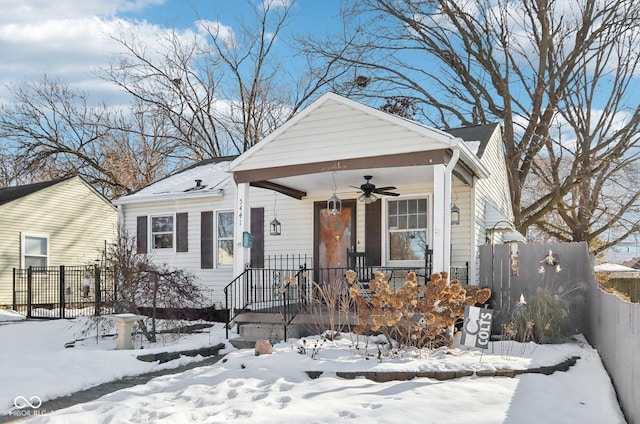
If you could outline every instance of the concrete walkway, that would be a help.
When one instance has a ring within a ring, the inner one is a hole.
[[[176,368],[159,370],[134,376],[131,376],[105,383],[65,396],[49,400],[42,403],[40,410],[55,411],[95,400],[107,394],[123,389],[146,383],[152,379],[160,376],[180,373],[194,368],[216,364],[225,355],[216,355],[208,357],[201,361],[190,363]],[[25,420],[34,417],[16,417],[8,415],[0,415],[0,423],[16,422]]]

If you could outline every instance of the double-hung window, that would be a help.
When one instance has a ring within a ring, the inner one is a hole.
[[[22,240],[23,252],[23,262],[24,268],[33,267],[46,267],[48,264],[49,241],[47,236],[24,235]]]
[[[424,261],[428,242],[428,198],[418,198],[415,199],[389,200],[387,206],[388,252],[388,257],[390,261]]]
[[[151,244],[153,249],[170,249],[174,247],[174,215],[168,215],[166,216],[155,216],[151,217]]]
[[[218,265],[233,265],[234,249],[234,216],[233,212],[225,211],[217,212],[217,261]]]

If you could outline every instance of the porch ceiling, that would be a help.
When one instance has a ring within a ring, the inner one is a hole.
[[[340,170],[334,172],[322,172],[269,179],[266,185],[259,183],[253,185],[260,187],[272,189],[295,198],[306,197],[309,193],[332,192],[334,187],[333,178],[335,178],[336,193],[341,197],[356,197],[359,192],[359,186],[365,182],[364,175],[370,175],[374,178],[370,181],[378,187],[387,186],[397,186],[396,192],[403,194],[403,189],[433,180],[433,167],[429,165],[412,166],[381,168],[368,168]],[[267,186],[270,184],[274,184],[297,192],[303,195],[299,197],[285,190]]]

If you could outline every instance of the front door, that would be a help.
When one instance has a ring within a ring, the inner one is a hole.
[[[316,279],[319,284],[342,275],[347,265],[347,249],[355,245],[356,237],[355,231],[356,227],[356,200],[344,200],[342,204],[342,211],[340,215],[329,215],[326,202],[315,202],[314,207],[314,267],[316,271]],[[318,270],[338,268],[328,274]]]

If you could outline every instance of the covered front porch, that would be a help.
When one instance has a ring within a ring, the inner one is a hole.
[[[346,273],[350,268],[358,274],[354,283],[364,288],[377,272],[384,273],[391,289],[396,289],[402,286],[407,279],[407,275],[412,272],[416,274],[420,284],[427,284],[432,271],[430,250],[428,250],[424,267],[376,266],[368,266],[363,263],[353,263],[346,267],[314,268],[309,265],[314,262],[311,256],[293,254],[267,257],[264,266],[259,268],[248,268],[224,289],[225,302],[224,309],[228,311],[227,328],[240,316],[244,314],[246,322],[269,322],[284,326],[284,337],[287,338],[287,326],[295,322],[308,326],[315,324],[311,315],[311,303],[321,300],[318,293],[314,291],[314,284],[323,284],[332,283],[345,288],[345,294],[350,284],[347,280]],[[468,263],[463,266],[454,266],[450,268],[450,279],[457,279],[463,284],[469,284],[469,270]],[[336,311],[325,311],[330,314]],[[271,319],[266,316],[271,314]]]
[[[366,282],[377,270],[387,275],[392,286],[403,284],[408,272],[415,272],[424,284],[433,272],[448,272],[467,283],[473,283],[476,276],[477,241],[475,183],[490,173],[461,138],[378,110],[330,93],[322,97],[266,138],[232,162],[230,169],[237,186],[233,255],[235,280],[225,291],[229,308],[238,310],[280,308],[288,318],[290,305],[301,303],[309,292],[311,280],[321,285],[343,278],[347,269],[357,270],[360,281]],[[283,301],[281,285],[289,278],[301,279]],[[298,260],[275,266],[267,258],[287,256],[291,251]],[[256,205],[266,205],[270,198],[273,203],[273,212],[267,206],[256,216]]]

